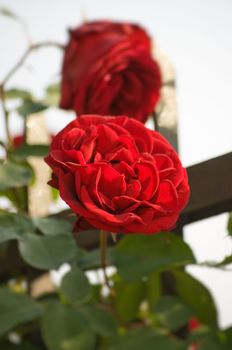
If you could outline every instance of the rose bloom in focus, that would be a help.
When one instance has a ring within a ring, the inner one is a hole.
[[[78,216],[76,229],[82,231],[91,227],[111,231],[111,232],[152,234],[164,230],[168,230],[174,227],[180,212],[185,206],[189,197],[189,189],[186,170],[182,166],[178,156],[170,144],[158,133],[148,129],[141,123],[131,118],[121,116],[115,117],[90,115],[79,117],[66,126],[62,131],[55,136],[51,145],[50,153],[45,160],[53,171],[50,185],[59,189],[61,197]]]
[[[153,112],[160,96],[161,80],[161,73],[157,62],[152,58],[151,51],[151,42],[146,32],[140,26],[127,23],[115,23],[107,21],[97,21],[83,24],[82,26],[70,31],[70,37],[69,42],[65,50],[62,72],[61,97],[60,106],[65,109],[74,109],[78,115],[91,113],[105,115],[127,115],[143,122],[147,120],[148,116]]]

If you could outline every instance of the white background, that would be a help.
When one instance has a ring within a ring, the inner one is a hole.
[[[144,26],[171,58],[176,70],[178,86],[179,138],[181,157],[186,166],[231,151],[232,145],[232,1],[228,0],[109,0],[0,0],[0,6],[9,8],[23,18],[27,24],[28,39],[25,35],[21,25],[0,15],[0,81],[28,46],[28,40],[35,43],[48,40],[65,43],[67,39],[67,33],[66,29],[78,25],[84,19],[106,18],[137,22]],[[232,251],[232,242],[226,235],[226,213],[219,216],[190,225],[185,229],[185,236],[200,261],[209,260],[219,260]],[[57,49],[44,49],[30,57],[25,67],[19,71],[11,81],[9,86],[30,87],[38,97],[42,95],[44,87],[59,76],[61,55]],[[223,327],[232,324],[232,273],[202,268],[191,268],[192,273],[209,286],[216,301],[219,311],[220,323]],[[50,123],[59,128],[67,122],[62,115],[54,113],[50,118]],[[14,132],[19,127],[17,121],[13,119],[11,127]],[[1,122],[0,137],[4,136],[3,127]]]

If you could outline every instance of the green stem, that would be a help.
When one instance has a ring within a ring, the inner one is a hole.
[[[155,131],[159,131],[158,120],[158,116],[156,112],[154,111],[152,114],[154,125],[154,129]]]
[[[9,113],[6,107],[5,100],[5,94],[4,85],[0,85],[0,96],[2,107],[5,123],[6,140],[6,144],[10,147],[11,145],[11,141],[9,125]]]
[[[103,230],[101,230],[100,233],[100,251],[101,265],[103,272],[105,285],[108,287],[111,296],[114,296],[114,290],[111,285],[109,279],[107,275],[106,269],[108,264],[107,263],[107,232]]]

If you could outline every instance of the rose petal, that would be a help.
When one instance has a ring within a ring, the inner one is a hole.
[[[159,176],[156,168],[154,164],[154,163],[149,162],[145,161],[141,161],[141,162],[136,164],[134,168],[138,171],[137,172],[138,179],[141,184],[141,189],[139,198],[142,200],[148,200],[152,198],[155,194],[158,188],[159,184]]]

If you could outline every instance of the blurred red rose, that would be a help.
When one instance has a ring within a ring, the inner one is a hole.
[[[194,317],[190,319],[188,324],[188,328],[189,332],[191,332],[200,327],[201,325],[200,321],[196,318]],[[199,344],[196,342],[195,342],[190,345],[188,350],[198,350],[199,348]]]
[[[15,149],[17,149],[24,145],[25,142],[24,137],[22,134],[21,134],[14,136],[12,139],[12,144]],[[51,139],[52,141],[54,137],[54,135],[53,134],[50,135]]]
[[[22,135],[17,135],[13,137],[12,140],[12,144],[15,149],[19,148],[20,147],[24,144],[24,136]]]
[[[127,115],[143,122],[147,120],[148,116],[153,112],[160,95],[161,79],[160,69],[156,61],[151,57],[151,44],[150,39],[145,31],[137,25],[126,23],[115,23],[104,21],[86,23],[74,30],[70,30],[70,39],[65,51],[62,73],[61,100],[60,106],[65,109],[71,109],[75,110],[77,114],[83,114],[94,113],[104,115]]]
[[[81,116],[69,124],[59,133],[55,137],[51,145],[50,153],[46,160],[54,172],[50,184],[60,190],[61,197],[78,216],[77,227],[81,230],[88,228],[89,226],[114,232],[133,233],[138,232],[149,234],[173,228],[181,211],[187,203],[189,195],[189,189],[186,170],[182,166],[178,156],[170,144],[158,133],[148,129],[141,123],[134,119],[122,116],[114,117],[90,116]]]
[[[200,327],[201,325],[200,321],[196,318],[194,317],[190,319],[189,322],[188,327],[190,332],[191,331],[192,331]]]

